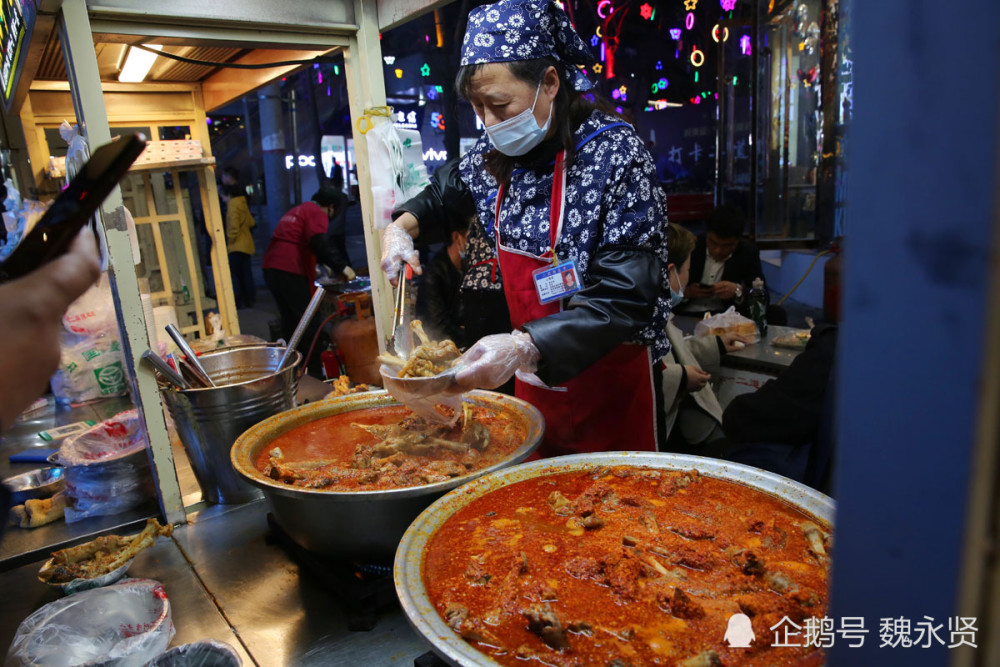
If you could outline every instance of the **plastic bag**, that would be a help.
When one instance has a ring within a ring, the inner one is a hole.
[[[40,608],[20,624],[6,657],[5,667],[37,666],[42,667],[69,667],[75,665],[97,665],[119,667],[143,666],[165,651],[175,633],[169,602],[164,587],[158,582],[147,579],[126,579],[116,584],[77,593],[50,603]]]
[[[3,215],[5,227],[7,231],[7,239],[0,247],[0,261],[5,260],[13,251],[23,238],[33,227],[42,216],[48,208],[49,204],[31,200],[23,200],[9,178],[6,182],[8,190],[8,195],[4,202],[6,211]]]
[[[116,336],[90,337],[64,333],[62,337],[62,349],[60,366],[52,380],[52,389],[57,402],[64,404],[77,404],[109,397],[121,396],[127,394],[127,383],[124,368],[124,359],[120,344]]]
[[[67,507],[65,513],[67,524],[87,517],[117,514],[141,505],[154,494],[150,465],[146,451],[147,441],[137,410],[132,409],[121,413],[78,435],[66,439],[58,452],[58,462],[65,466]]]
[[[754,322],[750,319],[736,312],[735,307],[731,306],[727,311],[707,317],[696,324],[694,332],[695,337],[703,337],[711,335],[720,335],[726,333],[737,333],[752,338],[753,343],[759,342],[760,335]]]
[[[60,403],[82,403],[102,398],[125,395],[127,391],[127,380],[124,370],[124,359],[118,336],[117,317],[106,273],[101,279],[70,306],[63,317],[64,332],[62,338],[60,366],[52,382],[53,393]]]
[[[389,224],[394,207],[419,193],[430,183],[422,154],[422,145],[419,132],[399,129],[391,122],[380,122],[365,135],[368,141],[373,200],[375,209],[374,220],[377,229],[382,229]]]
[[[70,305],[63,317],[63,323],[65,330],[76,335],[96,337],[107,335],[117,335],[118,330],[116,313],[107,273],[101,275],[101,279]]]
[[[89,158],[89,149],[85,140],[82,136],[77,125],[71,125],[68,121],[64,120],[60,125],[59,132],[63,140],[67,142],[68,146],[66,157],[66,173],[71,178],[77,174],[82,168]]]
[[[67,438],[62,444],[59,450],[60,463],[67,466],[84,465],[113,461],[145,449],[146,445],[145,433],[137,409],[131,409],[120,413],[75,436]]]

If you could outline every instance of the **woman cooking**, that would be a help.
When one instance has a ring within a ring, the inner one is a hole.
[[[630,124],[588,102],[582,94],[593,86],[579,68],[592,65],[592,56],[561,10],[551,1],[503,0],[470,13],[456,85],[487,129],[459,165],[461,180],[452,186],[469,188],[488,242],[479,245],[464,287],[503,288],[515,331],[483,337],[465,353],[455,380],[465,387],[494,388],[517,374],[516,394],[539,408],[546,419],[546,436],[540,452],[544,457],[597,450],[657,450],[656,385],[653,362],[670,349],[664,332],[669,309],[665,198],[657,183],[654,163]],[[383,237],[382,267],[393,280],[403,260],[420,270],[413,244],[421,221],[407,212],[387,227]]]

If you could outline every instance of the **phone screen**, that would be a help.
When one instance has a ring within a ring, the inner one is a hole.
[[[82,227],[86,225],[116,184],[125,176],[129,168],[146,147],[145,139],[142,135],[132,134],[98,148],[81,170],[55,200],[43,216],[0,267],[0,282],[21,277],[66,252]]]

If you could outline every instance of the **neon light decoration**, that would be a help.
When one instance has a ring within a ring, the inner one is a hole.
[[[719,29],[720,27],[717,23],[712,30],[712,35],[713,39],[716,43],[720,42],[719,33]],[[723,27],[723,35],[720,41],[724,42],[728,40],[729,34],[728,27]]]
[[[658,82],[654,82],[651,86],[651,92],[655,94],[667,88],[669,84],[668,80],[665,78],[661,78]]]
[[[695,24],[695,17],[693,13],[689,12],[686,16],[685,25],[688,31],[692,30]]]
[[[740,47],[742,55],[751,55],[751,39],[749,35],[743,35],[740,39]]]
[[[720,5],[724,11],[733,11],[735,7],[737,0],[720,0]]]
[[[701,67],[704,63],[705,57],[704,53],[695,46],[692,46],[692,52],[690,58],[691,64],[695,67]]]
[[[421,67],[420,69],[422,76],[426,77],[430,76],[430,68],[428,64],[424,63]]]
[[[595,63],[593,67],[593,71],[597,74],[598,74],[602,73],[603,67],[601,63]]]
[[[613,13],[614,9],[611,0],[599,0],[597,7],[597,12],[598,16],[602,19],[606,19]]]
[[[681,36],[682,29],[678,28],[670,28],[669,31],[670,37],[675,40],[680,40]]]
[[[595,34],[591,39],[590,42],[592,47],[596,47],[600,41],[599,37]]]
[[[654,10],[652,6],[647,3],[645,3],[640,6],[640,13],[641,17],[647,20],[652,20]]]
[[[395,74],[397,78],[397,79],[401,79],[403,76],[403,71],[404,70],[396,68],[398,69],[395,69]]]
[[[658,60],[655,66],[655,68],[658,72],[659,71],[663,69],[662,61]]]
[[[697,0],[684,0],[684,6],[686,11],[690,12],[695,10],[697,5]]]

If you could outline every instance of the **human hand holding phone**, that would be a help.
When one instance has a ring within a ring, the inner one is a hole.
[[[60,334],[63,316],[69,306],[87,290],[100,276],[100,262],[92,230],[85,228],[78,232],[65,253],[24,276],[0,285],[0,322],[4,323],[0,331],[0,428],[8,428],[22,411],[43,393],[52,375],[58,367],[60,356]]]
[[[129,168],[146,147],[145,137],[140,134],[127,135],[96,149],[90,159],[56,199],[38,222],[0,266],[0,283],[22,277],[67,252],[83,227],[87,226],[106,197],[127,173]]]

